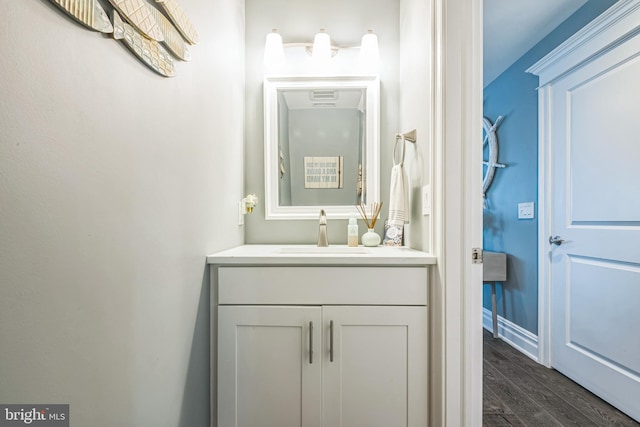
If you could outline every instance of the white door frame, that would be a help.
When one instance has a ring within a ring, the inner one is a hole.
[[[538,312],[538,362],[548,367],[551,367],[551,276],[550,250],[548,240],[553,233],[552,224],[552,177],[551,173],[552,153],[550,146],[550,101],[553,82],[574,68],[586,62],[591,61],[603,54],[607,48],[616,44],[638,28],[638,16],[640,16],[640,0],[620,0],[555,49],[529,68],[528,72],[539,76],[538,104],[539,116],[538,131],[539,135],[538,150],[538,216],[539,220],[538,251],[539,273]]]
[[[550,86],[539,88],[538,99],[539,106],[538,123],[538,132],[539,136],[538,151],[538,217],[539,221],[538,236],[538,334],[538,363],[550,368],[551,316],[550,310],[551,306],[550,296],[551,292],[551,269],[549,243],[544,240],[552,235],[551,224],[551,170],[551,151],[548,135],[546,134],[549,120],[542,111],[544,103],[549,97]],[[549,112],[549,108],[545,108],[545,112]]]
[[[482,426],[482,264],[472,264],[471,257],[472,247],[482,248],[482,153],[480,141],[482,133],[482,0],[470,2],[466,0],[434,0],[432,4],[435,34],[433,46],[433,82],[434,92],[432,124],[433,158],[432,182],[433,186],[432,250],[438,258],[438,263],[433,270],[431,286],[439,290],[432,294],[431,306],[433,326],[431,330],[431,424],[448,427]]]

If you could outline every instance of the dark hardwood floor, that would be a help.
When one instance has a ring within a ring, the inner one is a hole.
[[[640,426],[640,423],[636,422],[558,372],[538,364],[499,339],[493,339],[491,334],[484,330],[483,396],[483,426],[489,427],[516,426],[538,427],[553,426],[577,426],[581,427],[596,426]]]

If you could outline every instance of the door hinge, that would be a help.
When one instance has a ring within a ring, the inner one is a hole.
[[[483,263],[483,250],[480,248],[473,248],[472,251],[472,263],[475,264],[479,264]]]

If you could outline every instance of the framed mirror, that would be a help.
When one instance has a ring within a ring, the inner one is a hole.
[[[370,202],[379,201],[379,80],[377,76],[320,77],[297,76],[267,76],[264,81],[265,192],[266,220],[291,219],[317,219],[320,209],[324,209],[329,218],[347,218],[352,214],[357,214],[356,205],[361,202],[367,206]]]

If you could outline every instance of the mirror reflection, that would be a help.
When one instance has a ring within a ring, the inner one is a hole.
[[[313,88],[309,89],[278,89],[278,124],[279,132],[278,145],[280,161],[279,204],[283,206],[348,205],[358,204],[362,200],[363,178],[362,172],[365,155],[365,108],[366,94],[364,89],[326,88],[322,89]]]
[[[316,217],[319,207],[325,208],[329,216],[346,218],[360,202],[367,203],[368,195],[378,191],[378,140],[378,105],[377,78],[373,77],[367,80],[353,78],[297,79],[265,79],[265,146],[267,179],[267,219]]]

